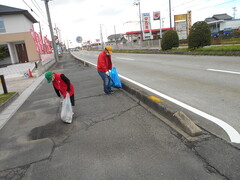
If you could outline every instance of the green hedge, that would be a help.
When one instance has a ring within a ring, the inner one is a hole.
[[[191,49],[195,49],[201,47],[208,46],[206,45],[211,45],[211,33],[210,29],[208,25],[205,21],[199,21],[195,23],[194,23],[190,30],[189,36],[188,39],[188,47]]]
[[[174,30],[168,30],[163,33],[163,37],[161,42],[161,46],[162,50],[168,50],[173,48],[174,47],[179,47],[179,38],[177,32]]]

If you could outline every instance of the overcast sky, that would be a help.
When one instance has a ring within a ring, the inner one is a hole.
[[[105,41],[106,37],[112,34],[119,33],[125,33],[129,31],[133,31],[140,30],[139,19],[139,7],[133,5],[136,0],[53,0],[49,0],[49,7],[53,26],[57,26],[60,30],[61,38],[66,44],[67,39],[71,41],[73,46],[77,45],[76,40],[76,36],[81,36],[84,41],[89,41],[94,42],[98,39],[100,39],[100,23],[102,27],[102,34]],[[188,10],[192,12],[192,24],[197,21],[201,21],[208,17],[211,17],[215,14],[219,14],[226,13],[233,17],[234,13],[233,7],[236,7],[235,16],[236,20],[240,18],[240,5],[239,0],[171,0],[172,18],[172,26],[173,24],[173,16],[179,14],[186,14]],[[0,0],[0,4],[27,10],[41,23],[43,34],[47,34],[50,39],[50,34],[48,26],[45,4],[43,0]],[[150,13],[152,18],[153,11],[161,11],[161,15],[163,19],[163,28],[166,28],[170,26],[169,13],[169,0],[140,0],[141,13]],[[159,28],[159,21],[151,21],[153,29]],[[38,25],[35,25],[35,29],[38,33],[39,31]]]

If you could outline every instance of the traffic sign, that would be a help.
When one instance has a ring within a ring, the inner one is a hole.
[[[81,36],[77,36],[76,39],[77,42],[80,43],[82,42],[82,37]]]

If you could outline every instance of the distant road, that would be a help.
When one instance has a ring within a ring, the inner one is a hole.
[[[113,53],[112,60],[114,65],[117,69],[119,74],[132,80],[142,84],[168,97],[173,98],[174,103],[180,103],[185,108],[209,120],[200,122],[205,128],[226,139],[229,137],[232,142],[240,143],[240,79],[240,57],[206,56],[196,56],[174,55],[137,54],[117,53]],[[82,51],[74,52],[74,54],[79,57],[94,64],[97,62],[97,57],[99,52]],[[221,130],[224,129],[224,131],[219,131],[219,126]],[[218,124],[217,128],[215,124]]]

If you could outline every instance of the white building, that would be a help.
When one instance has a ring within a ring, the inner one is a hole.
[[[11,60],[11,64],[28,62],[31,61],[36,61],[40,60],[40,56],[37,52],[36,50],[36,46],[32,36],[29,29],[33,29],[33,23],[37,23],[36,19],[26,10],[11,7],[2,5],[0,5],[0,44],[7,44],[8,46],[9,51]]]
[[[240,29],[240,19],[234,19],[230,16],[226,14],[216,14],[209,18],[206,18],[205,20],[209,25],[211,32],[214,35],[219,35],[219,33],[223,33],[228,31],[231,30],[231,31],[234,30]]]

